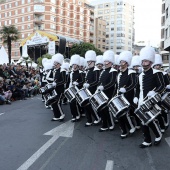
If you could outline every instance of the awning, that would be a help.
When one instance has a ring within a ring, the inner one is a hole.
[[[50,41],[59,41],[58,37],[57,36],[57,35],[52,34],[42,31],[38,31],[38,30],[34,33],[33,33],[25,39],[20,43],[20,46],[24,46],[25,45],[27,41],[31,41],[31,39],[37,35],[37,33],[43,37],[47,37],[49,40]]]

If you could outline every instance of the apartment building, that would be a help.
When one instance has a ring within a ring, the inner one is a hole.
[[[87,4],[86,0],[39,0],[0,0],[0,29],[4,25],[9,25],[13,24],[17,27],[21,34],[21,38],[19,42],[13,43],[12,48],[12,58],[17,60],[20,56],[20,52],[19,49],[21,41],[26,38],[37,30],[39,30],[68,37],[77,39],[86,42],[95,43],[89,38],[94,36],[94,25],[93,27],[94,19],[94,8],[90,5]],[[1,39],[0,44],[3,44]]]
[[[107,25],[106,26],[106,50],[109,49],[113,50],[116,54],[121,54],[119,53],[125,50],[133,51],[134,37],[135,36],[134,29],[134,7],[133,3],[129,0],[103,0],[97,1],[97,0],[92,3],[95,7],[95,12],[94,14],[96,18],[100,18],[104,20],[106,20]]]

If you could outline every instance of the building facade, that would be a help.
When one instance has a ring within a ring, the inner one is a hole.
[[[110,49],[114,51],[115,53],[120,54],[120,52],[124,51],[125,50],[133,51],[134,37],[135,36],[134,29],[134,6],[132,2],[127,0],[101,0],[99,1],[95,1],[94,0],[93,5],[95,5],[95,16],[96,18],[100,18],[104,20],[106,20],[107,25],[106,26],[106,50]]]
[[[39,0],[0,0],[0,29],[4,25],[8,26],[13,24],[17,27],[21,35],[21,39],[17,42],[12,44],[12,59],[19,59],[20,55],[19,46],[20,48],[20,42],[31,34],[37,30],[43,31],[73,38],[77,39],[81,41],[94,43],[92,38],[94,35],[94,25],[93,27],[94,19],[94,14],[93,7],[87,4],[86,0]],[[1,39],[0,44],[3,44]]]

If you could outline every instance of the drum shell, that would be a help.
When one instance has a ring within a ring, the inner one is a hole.
[[[168,93],[170,92],[166,93],[162,96],[161,101],[161,105],[164,109],[169,110],[170,108],[170,93]]]
[[[94,110],[98,112],[102,110],[107,106],[108,98],[104,93],[105,92],[100,91],[98,92],[93,95],[92,96],[90,99],[90,103],[91,103],[94,109]]]
[[[49,105],[53,104],[56,100],[57,98],[57,94],[55,90],[53,90],[49,96],[48,94],[48,100],[47,98],[46,104]]]
[[[84,107],[89,104],[89,100],[91,95],[90,91],[88,89],[82,88],[84,89],[80,89],[76,94],[75,96],[76,98],[77,103],[78,102],[81,107]]]
[[[161,95],[158,93],[155,94],[155,95],[150,98],[150,100],[152,104],[156,104],[161,101]]]
[[[140,107],[141,108],[143,109],[141,110],[148,111],[149,111],[151,107],[152,109],[153,105],[151,101],[149,100],[151,99],[148,99],[144,101]]]
[[[71,101],[75,100],[75,95],[77,92],[76,88],[72,87],[68,88],[67,90],[65,90],[64,94],[66,98],[67,98],[69,102],[73,102]]]
[[[156,104],[148,111],[142,109],[144,108],[141,108],[141,107],[135,110],[135,113],[140,120],[141,120],[144,125],[147,125],[155,119],[161,112],[161,108]]]
[[[119,95],[119,96],[114,97],[109,101],[108,105],[109,109],[113,115],[114,117],[119,118],[126,114],[130,106],[130,104],[127,100],[123,95]]]

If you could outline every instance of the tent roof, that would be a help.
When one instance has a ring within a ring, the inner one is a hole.
[[[2,47],[4,46],[0,47],[0,64],[4,64],[5,62],[5,64],[9,63],[8,55],[4,47]]]

